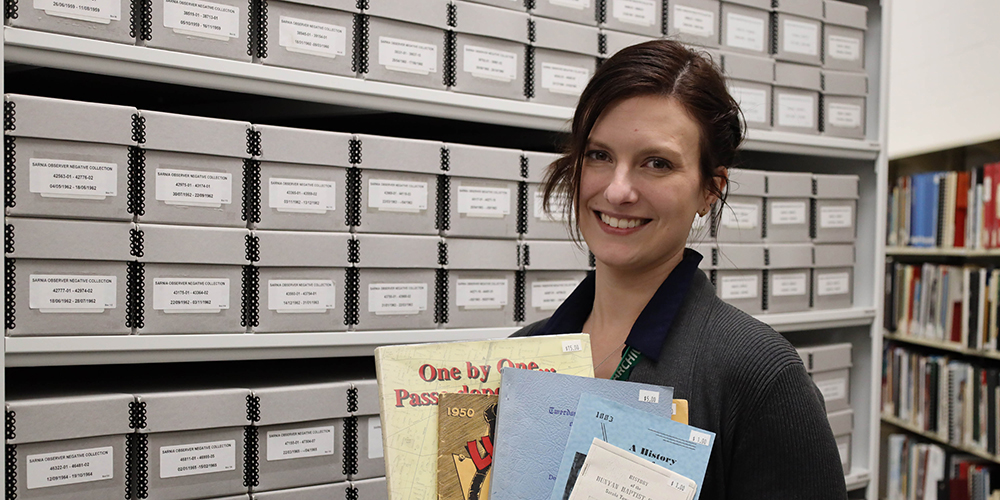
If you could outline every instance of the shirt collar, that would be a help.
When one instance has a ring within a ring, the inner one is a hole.
[[[687,247],[681,262],[675,267],[653,295],[634,323],[625,343],[645,356],[657,360],[677,312],[686,296],[703,255]],[[535,335],[542,335],[581,332],[584,324],[592,310],[595,292],[595,274],[591,271]]]

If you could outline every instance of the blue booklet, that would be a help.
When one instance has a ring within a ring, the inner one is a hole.
[[[497,414],[496,441],[494,445],[490,500],[547,500],[552,490],[581,394],[593,393],[669,419],[672,414],[673,389],[669,387],[575,376],[531,370],[503,368]]]
[[[695,499],[699,497],[714,443],[716,434],[671,420],[669,416],[656,415],[591,394],[585,394],[580,397],[576,418],[567,442],[550,500],[563,500],[568,499],[594,438],[598,438],[612,445],[657,464],[694,481],[698,486]]]

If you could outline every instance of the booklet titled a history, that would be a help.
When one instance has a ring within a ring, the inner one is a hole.
[[[638,457],[598,439],[594,438],[583,463],[574,488],[569,500],[689,500],[695,499],[697,487],[693,481],[664,467],[660,466]]]
[[[438,417],[438,500],[487,500],[491,475],[493,444],[496,440],[496,415],[498,399],[497,395],[447,393],[439,395]]]
[[[550,500],[568,500],[571,496],[575,475],[587,457],[592,441],[597,438],[645,460],[655,463],[692,480],[700,487],[708,466],[715,437],[714,433],[676,422],[667,417],[656,415],[591,394],[586,394],[580,397],[572,430],[566,443],[555,486],[551,491]],[[693,498],[701,494],[699,489]]]

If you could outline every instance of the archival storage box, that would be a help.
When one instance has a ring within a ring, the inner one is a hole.
[[[424,0],[417,2],[410,0],[375,0],[369,1],[360,22],[367,23],[367,36],[357,40],[361,64],[357,69],[365,79],[445,90],[445,56],[448,50],[446,39],[449,0]]]
[[[767,0],[722,0],[721,5],[721,22],[720,45],[721,49],[768,57],[771,39],[771,23],[770,18],[771,2]]]
[[[354,18],[358,11],[355,0],[271,0],[261,5],[266,23],[261,34],[255,42],[254,59],[263,64],[353,77],[356,73],[352,59],[355,41]]]
[[[130,31],[130,21],[136,14],[131,0],[109,0],[102,2],[85,2],[77,0],[42,0],[29,2],[14,2],[8,6],[8,13],[5,20],[8,26],[121,43],[133,45],[136,39]]]
[[[772,128],[772,83],[774,79],[774,61],[768,57],[758,57],[744,54],[730,53],[723,53],[721,58],[723,71],[726,77],[727,88],[739,105],[747,127],[751,128],[767,130]]]
[[[765,257],[764,244],[718,244],[717,253],[713,259],[714,268],[711,272],[712,281],[717,290],[717,295],[724,301],[740,309],[749,314],[759,314],[763,312],[763,304]]]
[[[660,38],[663,33],[663,6],[665,2],[661,0],[607,0],[600,13],[602,27],[622,32],[633,33],[649,37]]]
[[[535,0],[531,2],[525,2],[531,15],[543,18],[554,19],[589,26],[597,26],[597,5],[599,0]]]
[[[586,277],[589,270],[593,268],[588,249],[570,241],[542,241],[530,240],[522,242],[520,260],[524,268],[524,280],[517,279],[516,287],[524,289],[520,291],[524,301],[524,324],[529,324],[550,316]]]
[[[841,343],[808,347],[798,347],[798,353],[802,358],[806,368],[817,387],[823,395],[827,412],[831,413],[849,408],[850,376],[850,369],[852,365],[851,343]]]
[[[813,308],[820,310],[849,308],[853,306],[853,298],[855,251],[853,243],[846,244],[816,244],[814,248],[813,291]]]
[[[828,69],[854,71],[863,71],[865,63],[865,32],[867,28],[867,7],[837,0],[824,0],[823,57],[823,67]]]
[[[864,139],[866,128],[866,96],[868,91],[867,76],[862,73],[854,73],[828,70],[824,70],[822,74],[823,90],[820,114],[823,119],[820,125],[823,135],[857,139]]]
[[[452,144],[446,144],[446,161],[449,190],[447,210],[445,217],[444,235],[458,236],[517,239],[518,233],[519,183],[521,179],[521,154],[519,150]]]
[[[778,243],[810,242],[812,179],[812,173],[776,172],[766,172],[767,182],[767,193],[764,222],[764,238],[765,242]]]
[[[441,227],[443,208],[438,196],[439,185],[448,181],[441,169],[441,160],[444,144],[439,142],[364,135],[356,135],[354,143],[358,154],[351,160],[360,171],[348,172],[348,219],[358,232],[418,234],[437,235]],[[356,195],[350,191],[355,188],[361,192]]]
[[[445,323],[448,327],[461,328],[514,326],[515,292],[515,273],[518,269],[518,243],[514,240],[496,240],[447,238],[446,243],[447,253],[448,299],[448,311]]]
[[[378,389],[376,379],[359,379],[352,381],[352,394],[356,394],[356,407],[352,406],[350,411],[355,415],[379,415],[380,411]]]
[[[854,412],[850,409],[828,413],[828,420],[836,441],[845,475],[850,473],[851,467],[851,439],[854,426]]]
[[[251,292],[256,284],[255,270],[248,265],[256,252],[248,230],[244,229],[137,224],[138,239],[141,243],[137,257],[141,268],[137,278],[137,287],[141,290],[137,302],[141,307],[137,327],[138,334],[233,333],[245,333],[253,323],[256,301],[243,300],[243,291]]]
[[[352,304],[347,304],[347,317],[356,316],[354,323],[359,330],[374,330],[434,328],[440,320],[438,296],[445,291],[446,281],[438,281],[440,244],[444,241],[439,237],[423,236],[358,234],[359,258],[355,268],[349,270],[347,287],[356,286],[357,311],[352,311]],[[355,286],[351,282],[350,273],[355,273]]]
[[[774,130],[810,134],[819,134],[819,105],[821,85],[821,70],[817,67],[781,62],[776,62],[775,67],[775,80],[773,90],[773,101],[772,121]]]
[[[128,311],[130,244],[130,223],[55,220],[7,217],[5,264],[9,288],[6,294],[6,336],[79,335],[126,335],[131,333]]]
[[[348,481],[335,483],[266,492],[255,492],[251,494],[251,500],[350,500],[347,491],[351,486]],[[366,500],[359,495],[357,500]]]
[[[383,456],[383,446],[378,396],[377,381],[374,379],[352,380],[352,394],[354,399],[348,403],[353,416],[356,420],[356,427],[358,431],[358,440],[356,458],[357,464],[356,469],[349,472],[351,479],[370,478],[385,475],[385,462]],[[387,491],[383,481],[382,486],[383,496]]]
[[[259,318],[258,324],[253,328],[253,332],[314,332],[343,331],[347,329],[344,313],[346,268],[351,267],[348,248],[353,236],[347,233],[301,232],[256,230],[252,234],[259,243],[259,259],[256,264],[258,275],[258,297],[254,297]]]
[[[719,28],[720,0],[667,0],[667,26],[665,31],[668,38],[685,43],[706,47],[719,47]]]
[[[5,144],[9,163],[6,182],[7,194],[6,215],[131,221],[132,214],[129,202],[128,173],[133,162],[135,141],[133,125],[137,112],[135,108],[13,94],[6,94],[5,99]]]
[[[626,47],[639,44],[658,39],[658,37],[654,37],[605,29],[601,29],[600,34],[603,38],[604,42],[599,49],[603,49],[602,57],[609,58]]]
[[[543,183],[547,174],[549,166],[562,156],[558,154],[535,152],[523,152],[527,165],[527,184],[526,215],[524,219],[524,225],[521,229],[525,236],[534,240],[540,239],[567,240],[571,237],[568,221],[571,215],[564,212],[562,207],[567,200],[566,196],[561,196],[557,193],[553,193],[550,203],[550,211],[545,211],[543,203],[544,188]]]
[[[490,5],[494,6],[522,12],[526,11],[525,3],[524,0],[466,0],[473,3]]]
[[[456,22],[453,33],[449,35],[455,38],[453,60],[455,67],[451,75],[452,81],[445,82],[453,91],[519,100],[527,99],[524,61],[528,45],[528,15],[522,12],[463,2],[455,2]]]
[[[242,194],[246,190],[245,182],[254,182],[253,176],[246,177],[243,172],[250,165],[251,135],[252,129],[250,123],[147,111],[140,111],[140,118],[145,130],[145,138],[140,143],[144,150],[145,184],[144,212],[139,215],[139,222],[238,227],[246,227],[245,213],[257,200],[243,200]]]
[[[839,242],[854,242],[856,237],[856,225],[859,176],[855,175],[844,175],[814,174],[813,212],[814,224],[813,239],[816,243]]]
[[[241,494],[237,495],[208,499],[209,500],[250,500],[251,498],[249,494]]]
[[[597,58],[601,56],[599,49],[599,30],[593,27],[542,18],[531,18],[534,29],[534,38],[532,44],[533,67],[532,71],[534,82],[531,101],[567,107],[575,107],[579,98],[597,67]]]
[[[762,241],[763,213],[764,196],[766,195],[766,172],[738,168],[729,170],[728,194],[725,205],[717,203],[713,205],[714,217],[720,217],[716,236],[718,242],[733,242],[758,243]]]
[[[773,13],[772,22],[771,55],[778,60],[820,66],[822,62],[821,57],[821,39],[823,11],[823,0],[772,0]]]
[[[770,313],[797,312],[809,310],[811,299],[811,270],[813,259],[812,243],[780,243],[778,244],[767,244],[765,248],[765,256],[766,272],[765,281],[767,292],[764,296],[766,300],[764,311]]]
[[[374,478],[356,481],[351,480],[351,487],[357,490],[358,500],[388,500],[388,491],[385,477]]]
[[[254,125],[254,131],[260,134],[260,218],[253,221],[258,229],[326,231],[349,231],[346,217],[347,186],[346,177],[349,159],[350,134],[258,125]]]
[[[257,410],[249,390],[244,388],[162,391],[136,391],[136,400],[140,425],[134,437],[138,451],[132,465],[137,471],[137,480],[133,482],[131,498],[144,498],[148,500],[182,500],[235,495],[247,492],[245,462],[245,439],[250,436],[245,432]]]
[[[171,50],[250,62],[250,34],[247,30],[250,25],[250,3],[246,0],[136,0],[146,11],[142,14],[151,18],[151,23],[141,23],[141,30],[137,37],[139,44],[148,47]]]
[[[109,498],[122,498],[126,496],[126,438],[133,431],[130,427],[130,406],[134,401],[132,394],[104,394],[44,395],[9,395],[5,405],[7,420],[7,497],[31,500],[105,500]]]

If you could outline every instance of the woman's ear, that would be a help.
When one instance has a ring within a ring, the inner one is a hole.
[[[728,182],[728,170],[725,166],[720,166],[715,169],[711,181],[718,190],[709,189],[705,189],[705,206],[709,208],[720,198],[717,193],[726,193]]]

